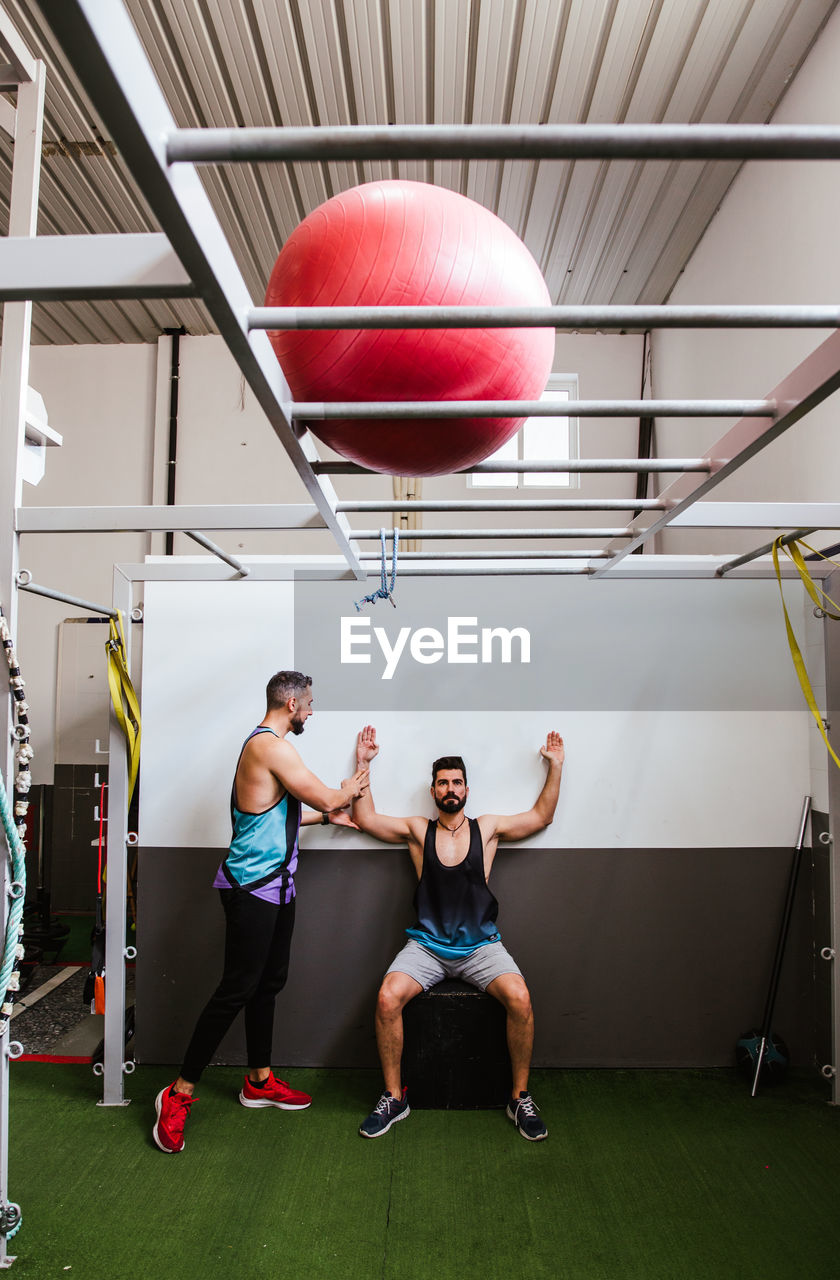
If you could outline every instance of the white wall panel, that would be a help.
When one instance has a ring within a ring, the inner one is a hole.
[[[452,696],[449,712],[416,709],[416,682],[406,686],[405,706],[378,711],[375,695],[364,710],[335,710],[318,696],[337,673],[325,672],[317,649],[294,653],[292,583],[233,583],[219,584],[147,584],[145,605],[143,699],[144,730],[140,835],[143,846],[224,847],[229,837],[228,793],[240,743],[263,715],[265,681],[279,667],[297,667],[314,676],[315,714],[296,743],[309,767],[334,786],[353,769],[355,735],[365,722],[375,724],[383,749],[374,767],[375,797],[382,812],[429,813],[428,776],[431,760],[441,754],[463,754],[469,771],[472,812],[519,812],[533,805],[545,772],[537,750],[551,728],[567,739],[568,761],[555,825],[527,843],[535,847],[615,848],[783,846],[792,841],[803,795],[808,791],[808,713],[790,708],[790,673],[776,633],[759,624],[753,584],[726,584],[736,593],[744,585],[744,620],[736,641],[754,663],[777,668],[779,690],[749,694],[741,710],[644,709],[652,704],[645,686],[664,664],[660,652],[637,675],[639,693],[624,698],[621,710],[563,710],[560,680],[549,659],[544,671],[544,709],[499,708],[498,667],[460,666],[454,677],[443,666],[424,668],[427,682],[450,680],[463,691],[462,705]],[[710,706],[727,704],[720,692],[733,677],[719,658],[720,671],[703,671]],[[605,647],[592,643],[590,668],[565,673],[576,686],[598,681]],[[632,598],[606,592],[624,610],[615,641],[645,623],[633,615]],[[670,649],[680,652],[680,584],[658,584],[675,605]],[[371,842],[337,829],[329,833],[332,843],[354,847]],[[350,664],[337,672],[348,689],[369,673]]]

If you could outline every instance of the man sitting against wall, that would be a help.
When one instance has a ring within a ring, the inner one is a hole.
[[[460,979],[490,993],[503,1004],[507,1015],[507,1041],[511,1060],[513,1087],[506,1112],[524,1138],[534,1142],[547,1138],[547,1129],[527,1088],[535,1028],[529,991],[519,969],[503,945],[495,925],[499,906],[487,883],[499,841],[519,841],[547,827],[554,820],[564,760],[564,740],[552,730],[540,752],[548,767],[546,780],[532,809],[512,816],[484,815],[474,819],[462,814],[469,794],[465,765],[460,756],[445,756],[433,762],[430,794],[438,810],[438,817],[390,817],[376,812],[370,787],[353,800],[352,818],[362,831],[389,844],[406,844],[419,881],[414,901],[419,922],[407,930],[409,940],[388,969],[379,991],[376,1012],[376,1037],[386,1087],[373,1111],[359,1128],[362,1137],[377,1138],[410,1113],[406,1087],[402,1086],[403,1009],[411,999],[447,977]],[[357,737],[357,770],[367,770],[378,753],[375,729],[367,725]]]

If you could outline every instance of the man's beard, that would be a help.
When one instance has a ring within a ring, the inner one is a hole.
[[[293,718],[291,722],[291,730],[296,736],[304,733],[305,721],[303,720]]]
[[[441,800],[435,800],[436,805],[440,811],[449,814],[457,814],[464,808],[466,801],[466,796],[459,798],[455,796],[448,796]]]

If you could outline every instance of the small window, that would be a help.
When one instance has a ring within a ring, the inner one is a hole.
[[[486,461],[511,461],[560,460],[578,458],[578,419],[559,411],[563,403],[578,398],[577,375],[552,375],[541,398],[542,402],[557,402],[558,415],[533,417],[525,421],[517,434],[489,457]],[[469,487],[489,488],[578,487],[579,474],[559,471],[543,472],[494,472],[470,472],[468,479]]]

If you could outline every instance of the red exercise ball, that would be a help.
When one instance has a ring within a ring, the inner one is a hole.
[[[277,258],[266,292],[266,306],[405,305],[548,306],[548,289],[529,250],[505,223],[478,203],[445,188],[417,182],[385,180],[352,188],[320,205],[294,230]],[[269,335],[295,401],[345,401],[539,399],[545,387],[553,362],[554,329],[273,331]],[[423,476],[445,474],[473,465],[494,452],[519,429],[523,419],[316,420],[308,424],[317,436],[345,458],[386,474]]]

